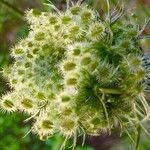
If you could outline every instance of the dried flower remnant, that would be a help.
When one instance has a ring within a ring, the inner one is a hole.
[[[3,71],[13,89],[12,93],[3,95],[0,102],[1,110],[8,112],[21,111],[30,115],[30,119],[34,120],[32,131],[39,135],[40,139],[45,139],[58,132],[63,135],[66,139],[74,137],[74,142],[73,147],[75,146],[76,138],[79,133],[84,136],[84,134],[95,135],[99,135],[104,130],[110,132],[115,126],[116,122],[121,126],[121,130],[127,132],[128,128],[135,126],[142,120],[150,116],[150,108],[144,97],[144,92],[147,88],[146,81],[149,73],[145,66],[138,36],[139,30],[137,25],[132,24],[130,15],[121,18],[123,13],[122,11],[115,15],[109,14],[105,19],[101,20],[99,15],[96,11],[85,4],[76,3],[72,3],[72,6],[68,6],[65,12],[54,12],[38,12],[32,9],[26,12],[26,17],[31,29],[27,38],[23,39],[11,50],[11,54],[15,61],[13,65]]]

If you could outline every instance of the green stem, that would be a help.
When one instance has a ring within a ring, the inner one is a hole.
[[[106,106],[104,102],[105,96],[104,92],[102,96],[100,99],[101,102],[105,113],[108,125],[109,132],[111,132],[110,122],[108,112]]]
[[[141,36],[140,39],[150,39],[150,36],[148,35],[144,36]]]
[[[17,13],[18,15],[22,17],[24,14],[23,12],[11,4],[7,2],[4,0],[0,0],[0,4],[1,3],[12,10],[13,11]]]
[[[104,88],[100,88],[100,90],[99,88],[100,92],[107,94],[122,94],[122,91],[118,89]]]
[[[138,150],[139,148],[140,138],[141,132],[141,128],[139,123],[137,126],[137,133],[136,137],[135,146],[134,150]]]
[[[107,9],[108,13],[108,19],[110,24],[110,4],[109,0],[106,0],[107,4],[107,7],[108,11]]]

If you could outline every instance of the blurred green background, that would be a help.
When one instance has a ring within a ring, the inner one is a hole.
[[[52,9],[47,6],[43,4],[48,2],[48,0],[0,0],[0,71],[2,71],[2,68],[9,65],[13,61],[10,57],[9,52],[10,48],[20,39],[27,36],[29,30],[27,24],[24,20],[23,15],[26,9],[34,8],[45,11],[49,11]],[[60,146],[64,139],[58,135],[56,135],[47,141],[44,142],[39,140],[37,136],[31,133],[24,138],[23,137],[30,129],[30,124],[22,121],[27,117],[23,115],[15,113],[16,114],[9,114],[7,115],[1,112],[0,113],[0,150],[58,150]],[[78,144],[79,145],[75,150],[133,150],[133,143],[128,139],[126,135],[122,136],[124,137],[120,139],[119,135],[114,133],[112,136],[104,135],[97,137],[87,137],[85,146],[83,148],[80,146],[81,142],[81,139],[79,139]],[[136,13],[138,22],[142,25],[144,25],[145,19],[150,18],[150,0],[120,0],[120,4],[125,2],[126,8],[129,12],[133,9]],[[139,150],[150,150],[150,138],[142,134],[141,137]],[[105,0],[85,0],[89,4],[94,6],[97,10],[104,9],[105,11]],[[7,83],[4,79],[0,73],[0,96],[10,90],[10,89]],[[65,0],[51,0],[60,10],[65,9]],[[150,34],[150,27],[148,26],[144,29],[144,34],[146,35]],[[116,5],[118,0],[110,0],[112,7]],[[149,45],[150,41],[148,42],[144,42],[144,48],[148,50],[147,45]]]

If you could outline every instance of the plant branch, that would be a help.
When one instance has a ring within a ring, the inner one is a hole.
[[[141,128],[139,123],[137,126],[137,133],[136,137],[135,146],[134,150],[138,150],[139,148],[140,137],[141,133]]]
[[[150,36],[148,35],[144,35],[146,36],[140,36],[139,39],[150,39]]]
[[[11,4],[7,2],[4,0],[0,0],[0,4],[1,3],[12,10],[13,11],[17,13],[18,15],[22,17],[24,14],[23,12]]]
[[[107,4],[107,7],[108,11],[107,9],[108,13],[107,11],[108,15],[107,13],[109,22],[110,24],[110,4],[109,0],[106,0]]]
[[[104,88],[100,88],[100,90],[99,88],[100,92],[107,94],[122,94],[122,91],[118,89]]]

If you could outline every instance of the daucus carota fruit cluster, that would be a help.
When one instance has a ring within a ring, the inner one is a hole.
[[[125,15],[122,9],[117,13],[113,12],[103,17],[96,11],[85,4],[76,3],[69,6],[65,12],[61,12],[53,6],[55,12],[41,12],[34,10],[30,10],[26,12],[26,16],[27,20],[30,25],[30,31],[28,37],[22,40],[11,50],[11,54],[15,61],[9,68],[3,70],[3,74],[9,81],[12,88],[12,92],[2,96],[0,103],[2,110],[8,112],[20,111],[28,114],[33,121],[32,131],[39,135],[40,139],[45,139],[58,132],[67,138],[74,137],[75,142],[78,134],[85,135],[83,134],[98,135],[102,132],[110,132],[116,125],[120,126],[122,131],[127,131],[127,129],[138,124],[142,125],[142,121],[149,117],[150,110],[149,106],[144,97],[143,91],[147,89],[146,82],[147,76],[149,75],[143,60],[143,52],[140,47],[139,32],[139,26],[132,23],[132,17]]]

